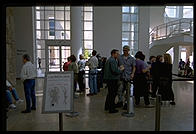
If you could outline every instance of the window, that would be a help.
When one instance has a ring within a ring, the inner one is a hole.
[[[70,16],[70,6],[36,6],[35,8],[34,6],[34,10],[35,30],[35,46],[36,44],[35,50],[37,69],[43,73],[44,73],[46,68],[45,65],[45,41],[46,39],[50,39],[55,40],[55,39],[62,40],[69,40],[70,42],[71,36],[70,32],[71,34],[70,23],[71,23]],[[41,60],[41,68],[39,68],[38,63],[38,59],[40,58]],[[71,48],[64,50],[67,52]],[[66,60],[66,59],[67,58],[63,59]],[[53,51],[55,50],[50,50]]]
[[[193,6],[183,6],[183,18],[193,18]]]
[[[55,26],[54,19],[49,19],[49,31],[50,29],[49,35],[51,36],[55,36],[55,31],[54,30]]]
[[[122,47],[126,45],[129,45],[130,47],[130,53],[131,55],[135,55],[135,54],[138,50],[138,7],[132,6],[123,6],[122,9]]]
[[[166,6],[165,10],[166,16],[172,18],[176,18],[177,16],[177,6]]]
[[[93,48],[93,7],[91,6],[84,6],[83,9],[83,16],[82,14],[83,19],[82,17],[83,23],[83,51],[85,58],[89,58],[92,52]]]

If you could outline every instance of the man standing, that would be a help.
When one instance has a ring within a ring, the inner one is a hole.
[[[135,67],[136,63],[134,58],[129,54],[130,51],[130,47],[127,45],[126,44],[123,48],[123,54],[119,56],[119,63],[120,67],[122,65],[124,66],[124,70],[121,75],[119,83],[118,95],[119,101],[117,104],[117,107],[122,107],[123,105],[123,94],[126,89],[126,94],[129,89],[130,91],[131,85],[130,80],[132,80],[133,79],[136,68]],[[127,103],[125,102],[123,109],[127,110]],[[128,99],[126,96],[126,100]]]
[[[109,110],[109,113],[115,113],[119,111],[115,109],[115,97],[117,93],[118,87],[117,85],[120,78],[120,74],[124,68],[122,65],[120,69],[118,66],[118,63],[117,58],[119,55],[119,51],[115,49],[114,48],[111,52],[111,56],[107,61],[105,65],[104,75],[104,79],[106,80],[108,88],[108,92],[105,103],[105,110]]]
[[[96,53],[98,53],[94,50],[93,49],[92,56],[87,63],[87,64],[89,67],[89,79],[90,93],[86,95],[89,96],[96,95],[97,93],[97,74],[98,60],[96,56]]]
[[[35,88],[35,84],[36,70],[35,66],[31,63],[30,58],[31,57],[27,54],[24,54],[23,57],[23,62],[24,64],[21,71],[21,76],[22,80],[24,80],[23,82],[25,95],[26,103],[26,109],[21,113],[30,113],[32,109],[33,110],[36,110],[36,105]],[[32,106],[31,104],[32,102]]]

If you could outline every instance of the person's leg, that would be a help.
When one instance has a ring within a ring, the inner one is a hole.
[[[118,103],[123,103],[123,81],[121,80],[118,81],[118,86],[117,86],[118,88],[117,92],[118,98]]]
[[[8,101],[9,104],[13,104],[11,93],[9,90],[6,90],[6,97]]]
[[[79,87],[79,91],[82,91],[83,89],[83,78],[82,71],[79,71],[78,76],[78,81]]]
[[[149,95],[148,84],[146,78],[144,77],[143,79],[142,86],[144,90],[143,89],[144,93],[143,92],[144,96],[144,99],[145,105],[149,105],[150,103],[149,99]]]
[[[11,88],[13,89],[11,91],[13,96],[16,101],[19,100],[19,97],[15,88]]]
[[[89,82],[90,94],[93,94],[94,93],[93,86],[93,76],[91,72],[91,69],[89,72]]]
[[[85,71],[82,71],[82,77],[81,75],[82,79],[82,83],[81,81],[82,85],[81,83],[82,87],[82,91],[85,91]]]
[[[158,79],[157,81],[154,77],[153,79],[152,88],[152,96],[153,98],[156,97],[156,94],[158,86]]]
[[[97,86],[97,75],[96,73],[93,77],[93,84],[94,94],[97,94],[98,91]]]
[[[109,112],[111,113],[115,112],[115,102],[114,104],[115,98],[115,89],[117,86],[117,82],[116,84],[114,80],[110,80],[110,82],[108,84],[109,100]]]
[[[108,110],[109,110],[110,104],[110,100],[109,102],[110,97],[109,92],[110,94],[109,89],[108,87],[108,91],[105,102],[105,108],[103,109]],[[110,85],[110,82],[108,81],[107,80],[107,85],[111,86]]]
[[[133,87],[134,92],[135,104],[138,105],[139,105],[140,101],[139,90],[139,86],[140,82],[138,78],[138,76],[135,76],[133,80],[134,89]]]
[[[31,111],[31,84],[29,80],[25,80],[24,83],[24,90],[26,102],[26,110],[24,111],[29,112]]]
[[[35,110],[36,108],[36,102],[35,89],[35,80],[31,80],[31,95],[32,103],[32,107],[31,108]]]

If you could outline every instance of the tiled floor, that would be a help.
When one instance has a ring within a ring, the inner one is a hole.
[[[120,114],[126,110],[119,109],[119,112],[114,114],[110,114],[104,111],[104,105],[107,92],[107,89],[101,89],[101,91],[98,95],[94,96],[86,96],[86,94],[80,94],[78,98],[74,100],[74,108],[76,112],[79,112],[79,116],[71,118],[72,117],[67,117],[65,113],[63,113],[63,130],[66,131],[155,131],[155,108],[143,108],[145,107],[134,108],[135,113],[135,117],[125,117]],[[161,106],[161,110],[160,131],[193,131],[194,129],[193,119],[194,111],[194,99],[193,82],[188,82],[181,81],[179,82],[173,82],[173,86],[176,104],[174,107],[168,104],[164,104]],[[37,110],[27,114],[20,113],[25,107],[25,102],[18,104],[16,110],[11,110],[7,113],[8,117],[7,122],[7,130],[10,131],[59,131],[59,117],[58,113],[48,114],[41,114],[42,106],[42,90],[41,92],[43,80],[39,79],[37,85]],[[17,85],[16,87],[20,96],[24,99],[24,95],[23,88],[21,81],[17,79]],[[155,100],[151,100],[151,104],[155,104]],[[140,103],[143,105],[143,101]]]

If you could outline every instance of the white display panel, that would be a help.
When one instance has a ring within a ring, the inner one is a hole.
[[[43,98],[42,113],[58,113],[69,112],[72,110],[73,96],[73,71],[67,71],[65,72],[60,72],[62,73],[56,72],[54,72],[48,73],[45,79],[45,84]]]

